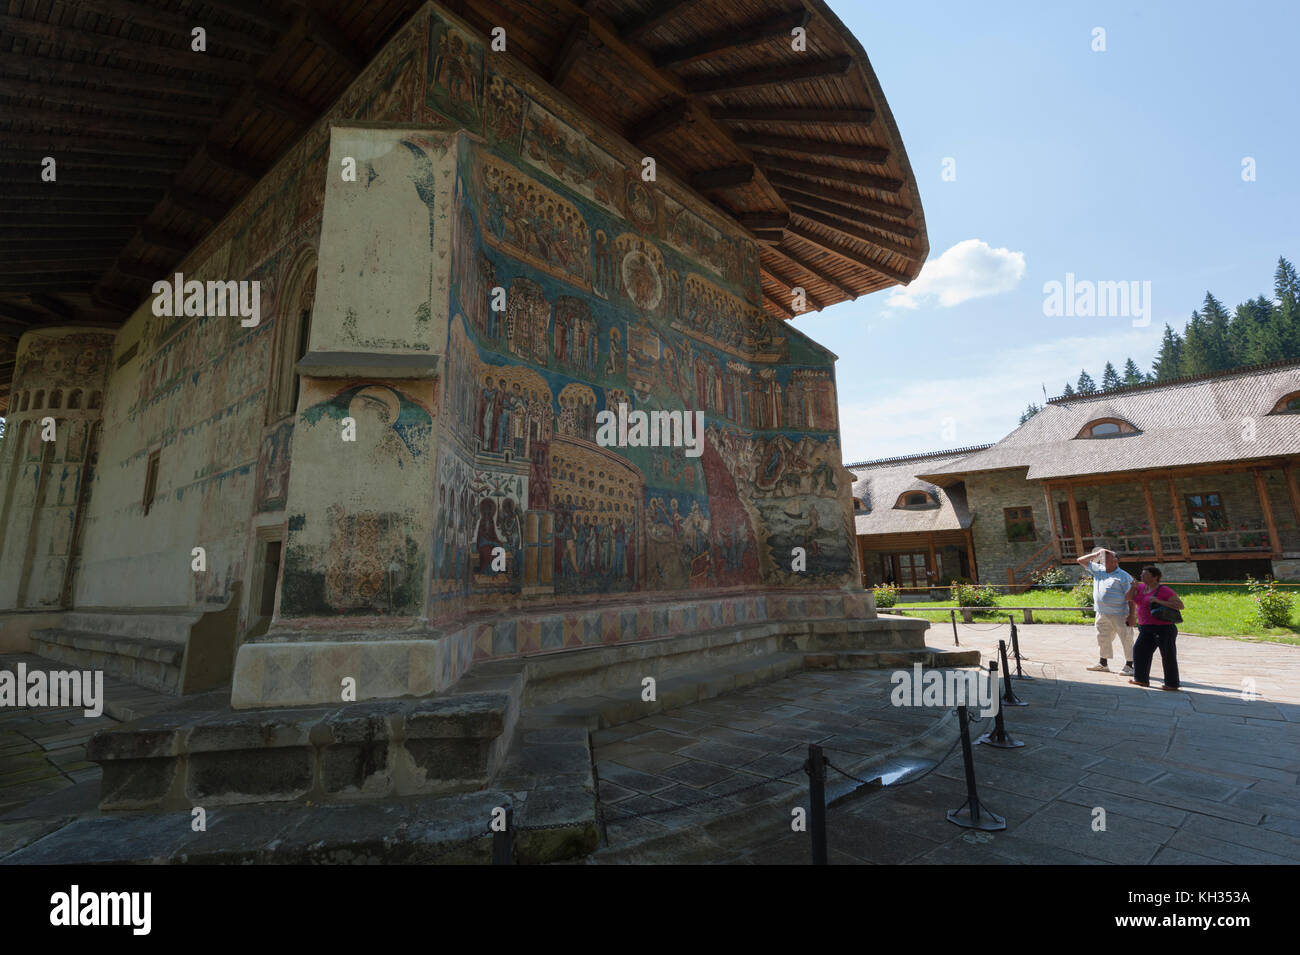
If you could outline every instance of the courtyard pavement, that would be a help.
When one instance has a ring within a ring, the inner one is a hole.
[[[1006,818],[1008,829],[999,833],[968,832],[946,821],[944,813],[964,803],[965,784],[955,720],[942,709],[890,706],[890,671],[803,671],[785,679],[597,732],[592,739],[605,837],[590,862],[808,863],[809,835],[791,831],[791,810],[807,806],[807,780],[801,768],[810,742],[821,743],[834,765],[857,774],[867,761],[892,753],[942,759],[937,768],[911,783],[850,792],[827,811],[831,863],[1039,864],[1294,863],[1300,861],[1300,647],[1180,635],[1178,644],[1184,692],[1160,692],[1158,657],[1150,690],[1133,687],[1118,673],[1088,672],[1097,655],[1090,626],[1028,625],[1018,627],[1025,671],[1036,679],[1015,682],[1016,693],[1030,706],[1005,710],[1008,732],[1028,745],[1013,751],[974,746],[979,795],[988,808]],[[95,720],[68,709],[0,709],[0,858],[78,817],[97,815],[98,767],[84,761],[84,744],[94,732],[115,722],[176,705],[176,699],[108,679],[106,714]],[[960,644],[992,654],[1008,626],[958,625]],[[0,656],[0,668],[54,665],[28,655]],[[928,631],[931,646],[950,645],[953,630],[945,621]],[[853,787],[832,770],[827,783],[834,797]],[[1105,831],[1094,829],[1097,808],[1105,811]]]
[[[886,788],[865,787],[828,810],[828,844],[831,863],[1080,864],[1276,864],[1300,862],[1300,647],[1180,635],[1178,648],[1184,691],[1160,691],[1158,657],[1150,690],[1131,686],[1112,660],[1113,673],[1089,672],[1098,652],[1090,626],[1034,625],[1018,627],[1025,671],[1035,680],[1014,682],[1017,695],[1031,705],[1004,710],[1009,733],[1027,744],[1016,750],[973,747],[980,800],[1008,822],[1004,833],[964,831],[944,818],[966,800],[960,748],[942,747],[939,767],[915,782]],[[725,818],[715,803],[698,803],[706,794],[731,791],[762,775],[777,775],[804,758],[809,741],[824,745],[833,764],[884,746],[892,722],[895,741],[937,711],[890,708],[888,672],[812,672],[594,734],[595,756],[608,839],[591,862],[808,863],[809,836],[791,831],[791,809],[807,805],[806,780],[802,772],[727,800]],[[989,660],[1008,626],[957,625],[962,647],[980,647]],[[947,623],[929,630],[930,645],[948,644],[953,631]],[[694,805],[680,812],[661,811],[673,802]],[[1094,829],[1098,809],[1104,810],[1105,830]],[[941,729],[955,742],[958,729],[950,722]]]

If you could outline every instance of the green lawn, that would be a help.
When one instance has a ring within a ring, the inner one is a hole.
[[[1300,588],[1288,588],[1287,592],[1295,593],[1290,626],[1286,628],[1260,628],[1250,620],[1254,603],[1244,585],[1230,585],[1183,587],[1173,586],[1185,604],[1180,632],[1210,636],[1224,636],[1300,645]],[[1000,594],[998,600],[999,607],[1068,607],[1073,605],[1073,596],[1069,591],[1033,590],[1018,594]],[[957,607],[955,601],[949,600],[916,603],[900,602],[894,609],[909,615],[932,619],[947,619],[950,608]],[[1066,623],[1092,626],[1092,616],[1073,611],[1055,612],[1034,613],[1035,623]],[[1008,611],[983,610],[974,612],[976,622],[1005,619]],[[1013,614],[1017,623],[1021,623],[1021,615]]]

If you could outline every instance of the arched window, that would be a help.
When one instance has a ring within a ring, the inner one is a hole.
[[[1083,427],[1076,436],[1076,438],[1105,438],[1123,435],[1141,433],[1134,425],[1122,419],[1110,417],[1098,419],[1090,422]]]
[[[44,390],[37,390],[33,402],[33,410],[41,410],[43,407],[45,394]]]
[[[1300,414],[1300,391],[1296,391],[1282,397],[1276,404],[1270,413],[1273,414]]]
[[[30,404],[30,392],[24,392],[22,396],[21,407],[19,410],[22,412],[29,410]]]
[[[49,406],[50,409],[60,409],[62,404],[62,393],[60,390],[51,391]]]
[[[101,408],[102,398],[102,392],[96,391],[91,393],[89,401],[88,408],[93,410]]]
[[[73,410],[80,409],[82,392],[78,389],[70,392],[68,402],[68,409]]]
[[[276,359],[269,388],[267,422],[272,422],[297,411],[300,383],[296,365],[307,354],[310,344],[310,329],[316,282],[316,259],[314,251],[305,251],[291,270],[285,286],[285,295],[277,307],[276,324],[277,328]]]

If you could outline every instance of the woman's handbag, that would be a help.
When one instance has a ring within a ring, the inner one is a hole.
[[[1154,600],[1149,604],[1151,617],[1166,623],[1179,623],[1184,620],[1178,610],[1158,604]]]

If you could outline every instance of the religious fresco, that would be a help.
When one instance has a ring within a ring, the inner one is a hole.
[[[440,17],[432,14],[429,19],[427,76],[425,94],[425,104],[471,130],[480,130],[483,98],[484,45],[475,37]]]
[[[285,506],[288,484],[290,451],[294,422],[291,418],[273,428],[264,436],[258,462],[256,501],[256,511],[261,512],[280,510]]]
[[[627,178],[617,195],[599,191],[563,124],[526,108],[520,161],[550,174],[550,182],[483,146],[463,141],[454,196],[450,326],[441,386],[447,414],[439,420],[429,619],[477,606],[514,606],[523,597],[797,584],[835,585],[852,579],[853,533],[843,520],[832,364],[829,354],[779,325],[751,301],[752,288],[730,286],[723,274],[744,274],[743,256],[726,257],[724,237],[679,207],[671,240],[659,233],[664,206],[653,190],[643,201]],[[704,413],[701,455],[687,455],[685,447],[602,447],[596,443],[598,413],[626,405],[629,411]],[[518,91],[501,79],[487,121]],[[806,549],[807,570],[790,571],[794,547]]]

